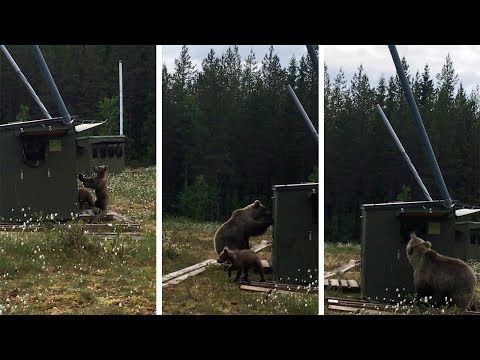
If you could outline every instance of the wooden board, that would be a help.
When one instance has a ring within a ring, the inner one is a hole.
[[[329,305],[328,308],[330,310],[336,311],[347,312],[354,313],[357,309],[351,307],[336,305]]]
[[[324,279],[328,278],[340,273],[344,273],[359,265],[361,261],[357,260],[350,260],[348,263],[340,266],[331,271],[327,272],[324,273]]]
[[[163,276],[162,279],[162,283],[166,282],[175,278],[196,270],[201,268],[205,269],[206,266],[215,263],[217,263],[215,259],[210,259],[203,261],[194,265],[178,270]]]
[[[175,278],[169,281],[162,283],[162,287],[164,287],[177,284],[185,280],[190,277],[198,274],[206,270],[206,269],[204,266],[193,271],[191,271]]]
[[[96,221],[100,222],[105,221],[113,221],[115,218],[113,213],[108,212],[105,214],[95,214],[92,212],[90,213],[82,213],[78,215],[78,218],[83,221],[88,222]]]
[[[261,243],[256,245],[251,248],[252,251],[257,252],[258,252],[264,249],[272,244],[272,242],[271,241],[267,241],[263,240]]]
[[[368,309],[359,309],[357,314],[360,315],[392,315],[393,313],[385,311],[374,310]],[[395,314],[398,315],[404,315],[402,314]]]
[[[357,282],[358,281],[352,280],[347,280],[348,284],[348,287],[351,288],[360,288]]]
[[[301,285],[297,285],[278,283],[274,281],[267,282],[251,281],[250,280],[249,285],[267,288],[272,288],[289,292],[313,293],[318,293],[318,287],[310,287]]]
[[[291,293],[289,291],[263,287],[248,285],[240,285],[240,289],[245,291],[258,292],[267,293],[272,295],[275,294],[287,294]]]
[[[116,232],[129,232],[136,231],[140,230],[140,225],[133,223],[129,224],[119,223],[105,223],[103,224],[71,224],[71,228],[77,226],[81,228],[92,232],[105,231],[112,232],[113,229]],[[62,225],[58,226],[62,227]]]
[[[357,281],[348,279],[349,280],[341,279],[324,279],[324,287],[329,287],[336,288],[343,291],[359,291],[360,289],[359,285],[358,285]]]
[[[103,219],[113,219],[123,221],[127,220],[127,217],[118,213],[114,211],[109,210],[105,213],[94,213],[91,209],[87,209],[77,214],[80,219],[87,219],[98,217],[96,218]]]

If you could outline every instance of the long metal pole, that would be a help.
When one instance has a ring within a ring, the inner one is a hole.
[[[63,118],[63,122],[68,125],[72,123],[73,121],[65,105],[53,78],[38,45],[33,45],[33,53],[35,58],[44,77],[48,84],[51,93]]]
[[[48,111],[24,75],[7,49],[4,45],[0,45],[0,49],[8,60],[11,65],[32,96],[35,101],[40,108],[43,113],[48,119],[52,118]]]
[[[308,116],[303,107],[292,88],[289,84],[288,84],[287,88],[289,93],[297,106],[297,107],[301,113],[306,123],[313,135],[317,142],[319,141],[319,137],[317,132]]]
[[[120,131],[120,135],[123,135],[123,79],[122,62],[123,61],[119,60],[119,108],[120,120],[119,118],[120,123],[119,127]]]
[[[424,149],[431,165],[433,174],[441,195],[447,207],[452,207],[452,201],[449,194],[430,142],[415,100],[404,71],[395,45],[388,45],[389,49],[397,71],[397,73],[400,79],[401,85],[407,100],[409,106],[418,128]]]
[[[422,180],[419,175],[399,139],[379,104],[377,104],[376,107],[377,111],[379,114],[393,139],[413,174],[415,179],[422,190],[424,195],[427,200],[432,201],[432,199]]]
[[[316,73],[317,75],[318,73],[318,58],[315,49],[313,45],[306,45],[307,47],[308,52]]]

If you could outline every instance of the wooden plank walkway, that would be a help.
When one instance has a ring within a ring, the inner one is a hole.
[[[240,284],[240,290],[265,292],[270,293],[274,290],[274,293],[283,293],[283,294],[295,292],[313,294],[318,294],[318,287],[310,287],[302,285],[294,285],[290,284],[278,283],[274,281],[266,282],[251,281],[247,284]]]
[[[279,289],[263,287],[260,286],[246,285],[245,284],[240,286],[240,289],[245,291],[256,292],[260,292],[265,293],[269,295],[272,295],[277,293],[282,294],[288,294],[291,292],[289,291]]]
[[[124,222],[128,220],[125,216],[113,211],[107,211],[107,213],[102,213],[96,214],[91,210],[84,210],[84,211],[78,214],[78,218],[86,222],[91,222],[96,221],[94,222],[116,221]]]
[[[175,271],[166,275],[162,277],[162,283],[168,282],[169,281],[175,278],[196,270],[200,268],[204,268],[208,265],[216,263],[216,259],[209,259],[193,265],[177,271]]]
[[[324,279],[330,278],[331,277],[337,274],[342,274],[346,272],[359,265],[360,265],[360,260],[350,260],[348,263],[340,266],[331,271],[327,272],[324,273]]]
[[[356,280],[347,279],[349,280],[341,279],[324,279],[324,287],[326,287],[340,290],[345,291],[353,291],[357,292],[360,291],[360,287]]]
[[[209,259],[193,265],[173,272],[166,275],[162,276],[162,287],[165,287],[177,284],[192,276],[196,275],[204,271],[208,265],[220,266],[222,264],[218,264],[216,259]],[[262,250],[271,245],[272,241],[264,241],[252,247],[251,250],[258,252]],[[266,265],[270,266],[267,262],[262,260],[262,265]]]

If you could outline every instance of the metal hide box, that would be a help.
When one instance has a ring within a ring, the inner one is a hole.
[[[89,136],[77,138],[77,168],[79,173],[90,174],[93,172],[93,166],[108,165],[108,173],[119,173],[123,171],[125,167],[125,144],[128,139],[123,135],[117,135],[115,136]]]
[[[446,208],[442,201],[422,201],[420,202],[398,202],[378,204],[363,204],[362,209],[361,254],[361,294],[363,298],[380,301],[397,302],[404,300],[406,296],[414,294],[413,269],[406,256],[406,248],[411,231],[415,231],[418,236],[432,243],[432,249],[443,255],[455,256],[455,213],[454,208]]]
[[[77,210],[77,196],[76,165],[74,160],[76,156],[76,135],[75,128],[71,125],[66,125],[58,119],[53,119],[11,123],[0,125],[0,142],[2,149],[0,156],[0,222],[25,222],[31,218],[32,220],[51,215],[57,220],[70,219]]]
[[[480,223],[472,221],[463,221],[456,223],[455,242],[455,257],[465,261],[474,259],[476,260],[480,259]]]
[[[318,183],[302,183],[304,184],[273,185],[273,209],[274,217],[272,251],[272,266],[275,279],[280,282],[299,284],[309,283],[318,286]]]

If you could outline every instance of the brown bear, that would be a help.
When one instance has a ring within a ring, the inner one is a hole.
[[[422,239],[417,237],[415,233],[411,233],[409,242],[406,247],[407,257],[413,268],[414,272],[414,284],[418,299],[427,297],[429,302],[435,305],[449,304],[457,306],[462,311],[466,311],[469,307],[474,297],[476,282],[475,274],[471,268],[466,263],[461,260],[441,255],[431,249],[431,243]]]
[[[261,204],[259,200],[255,200],[255,202],[243,208],[235,210],[228,221],[221,225],[219,229],[216,232],[214,238],[214,247],[217,254],[220,254],[225,246],[232,250],[235,249],[250,249],[249,241],[249,237],[261,235],[266,232],[269,226],[273,224],[273,220],[272,215],[265,206]]]
[[[84,209],[90,209],[94,208],[94,202],[92,194],[87,190],[85,189],[78,189],[78,200],[79,208],[83,210]]]
[[[236,276],[234,280],[236,282],[240,282],[240,277],[243,271],[244,276],[243,279],[248,283],[248,272],[250,268],[254,268],[259,273],[260,277],[260,281],[265,281],[263,267],[260,259],[258,255],[253,251],[249,249],[239,250],[230,250],[226,245],[218,258],[217,262],[221,264],[226,262],[230,262],[231,264],[228,269],[228,276],[231,277],[231,273],[233,270],[237,270]]]
[[[107,185],[106,178],[107,165],[93,167],[96,175],[91,177],[86,177],[85,175],[81,174],[78,175],[78,179],[82,182],[85,187],[90,188],[95,190],[96,198],[97,198],[94,205],[98,208],[103,211],[107,211],[108,198],[109,198]]]

